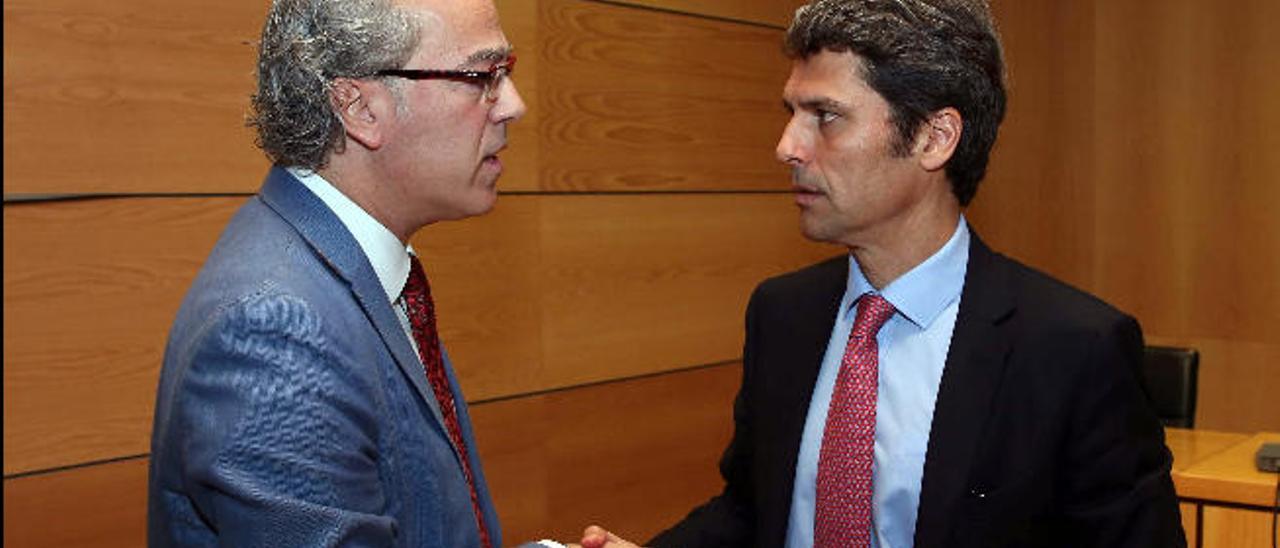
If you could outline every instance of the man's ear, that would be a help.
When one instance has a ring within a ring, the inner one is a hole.
[[[336,78],[331,85],[330,96],[335,110],[343,124],[347,136],[367,149],[376,150],[384,144],[385,125],[394,110],[394,104],[386,104],[393,100],[385,86],[374,81],[343,78]]]
[[[946,107],[931,114],[925,121],[917,137],[916,152],[923,168],[929,171],[935,171],[943,168],[953,155],[960,141],[963,130],[963,120],[957,109],[950,107]]]

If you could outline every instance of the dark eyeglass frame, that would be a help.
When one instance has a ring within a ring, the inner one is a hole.
[[[513,55],[509,55],[506,59],[496,64],[490,69],[485,71],[471,70],[406,69],[386,69],[378,71],[373,75],[404,78],[412,80],[449,80],[462,82],[482,87],[484,99],[488,102],[495,102],[498,98],[501,85],[504,79],[510,76],[514,69],[517,58]]]

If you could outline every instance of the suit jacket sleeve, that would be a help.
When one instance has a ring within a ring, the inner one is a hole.
[[[377,393],[368,374],[360,374],[312,307],[297,297],[269,294],[252,296],[223,310],[196,340],[179,397],[176,428],[185,429],[181,450],[194,512],[212,526],[222,546],[392,546],[396,527],[392,519],[379,514],[384,505],[377,464]]]
[[[1078,546],[1153,547],[1186,546],[1170,475],[1172,458],[1164,443],[1163,429],[1150,406],[1142,385],[1141,365],[1143,341],[1140,329],[1133,317],[1124,316],[1097,336],[1082,377],[1074,384],[1076,404],[1068,421],[1064,489],[1067,540],[1063,545]]]
[[[676,525],[649,541],[646,545],[658,548],[666,547],[677,548],[750,546],[753,542],[755,517],[749,494],[753,491],[751,467],[753,443],[750,390],[756,354],[753,350],[758,322],[757,309],[760,292],[758,288],[749,302],[746,323],[746,334],[743,355],[743,381],[733,404],[734,434],[720,461],[720,472],[725,482],[723,492],[695,509]]]

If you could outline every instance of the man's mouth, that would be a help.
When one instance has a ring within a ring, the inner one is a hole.
[[[802,207],[812,205],[824,195],[818,188],[793,182],[792,190],[796,204]]]
[[[496,147],[491,151],[487,153],[483,156],[483,161],[488,162],[495,162],[499,161],[499,155],[506,147],[505,143]]]

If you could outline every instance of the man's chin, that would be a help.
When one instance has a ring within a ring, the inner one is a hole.
[[[831,229],[812,219],[806,218],[805,214],[802,213],[799,221],[801,234],[807,239],[815,242],[824,243],[834,243],[836,238]]]
[[[495,186],[491,186],[481,191],[484,195],[477,196],[470,211],[468,216],[477,216],[486,214],[493,210],[496,205],[498,197],[498,193]]]

